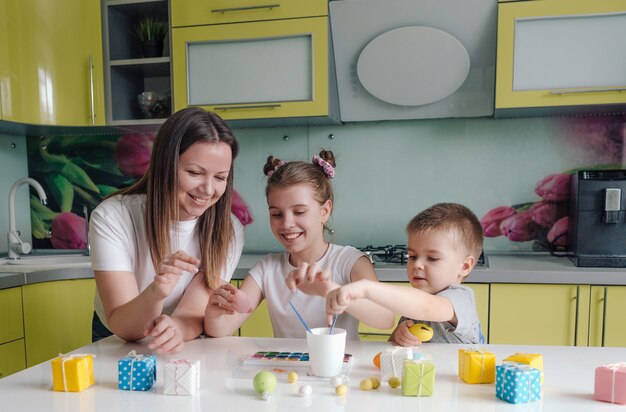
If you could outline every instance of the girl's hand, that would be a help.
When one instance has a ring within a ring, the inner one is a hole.
[[[152,350],[156,350],[157,353],[163,353],[174,354],[180,352],[184,346],[184,340],[183,335],[177,323],[168,315],[160,315],[146,326],[144,333],[144,336],[154,338],[148,345],[148,348]]]
[[[188,272],[194,274],[198,272],[198,267],[200,260],[194,257],[187,255],[184,251],[180,250],[171,254],[159,263],[152,287],[159,298],[163,299],[170,295],[177,283],[180,277],[184,272]]]
[[[285,281],[290,291],[294,292],[298,289],[307,294],[325,297],[330,291],[339,286],[332,281],[332,272],[328,269],[322,270],[317,263],[309,264],[304,262],[300,267],[294,270],[287,275]]]
[[[398,345],[406,347],[411,347],[418,346],[422,343],[418,338],[409,331],[409,327],[410,327],[415,323],[410,320],[406,320],[398,325],[391,335],[389,340],[396,343]]]
[[[213,291],[210,297],[205,313],[206,316],[213,317],[217,317],[224,314],[231,315],[235,314],[237,306],[234,298],[235,294],[239,294],[247,296],[244,292],[240,292],[235,286],[229,283],[224,283]]]

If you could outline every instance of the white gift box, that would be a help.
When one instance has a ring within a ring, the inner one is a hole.
[[[199,390],[200,370],[200,362],[180,359],[178,360],[172,360],[167,362],[164,367],[164,394],[169,395],[193,395]]]
[[[394,347],[393,349],[389,349],[382,352],[380,357],[381,373],[381,382],[387,382],[389,378],[394,377],[402,378],[403,364],[404,360],[413,358],[413,352],[412,348],[402,347]]]

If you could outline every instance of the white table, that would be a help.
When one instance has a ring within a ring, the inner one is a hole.
[[[593,401],[594,369],[600,364],[626,361],[626,348],[603,348],[497,345],[484,345],[484,348],[495,353],[499,364],[503,358],[516,352],[539,353],[544,357],[545,381],[542,401],[517,405],[509,404],[496,398],[494,384],[470,385],[457,379],[457,350],[463,346],[447,344],[423,344],[422,351],[433,356],[436,367],[435,393],[433,397],[403,397],[399,389],[392,389],[385,383],[377,390],[366,392],[359,390],[359,380],[379,374],[372,364],[373,355],[391,345],[386,343],[364,342],[347,342],[347,352],[354,354],[355,360],[350,372],[350,391],[346,397],[337,397],[329,384],[321,381],[307,382],[300,380],[296,385],[280,381],[271,401],[264,401],[254,393],[250,379],[233,378],[233,372],[237,370],[243,357],[260,350],[306,351],[306,340],[231,337],[216,339],[199,339],[187,343],[183,352],[176,356],[157,355],[157,383],[150,392],[130,392],[117,389],[117,361],[134,348],[138,353],[149,354],[148,349],[140,344],[127,344],[115,337],[82,348],[72,353],[92,353],[96,355],[94,367],[96,384],[83,392],[75,393],[55,392],[51,390],[52,380],[49,361],[0,380],[0,411],[133,411],[150,412],[159,411],[212,412],[235,411],[265,412],[302,410],[330,412],[335,411],[379,411],[383,412],[450,411],[586,411],[626,411],[626,406]],[[164,361],[178,358],[196,359],[201,361],[201,391],[192,397],[162,395]],[[311,384],[314,393],[308,400],[297,396],[298,388],[304,384]]]

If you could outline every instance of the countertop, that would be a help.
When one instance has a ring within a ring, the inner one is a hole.
[[[576,267],[572,261],[565,257],[558,257],[545,253],[488,253],[487,257],[488,267],[476,267],[465,281],[471,283],[519,283],[552,284],[626,285],[626,268],[590,268]],[[89,263],[69,263],[50,265],[16,265],[0,264],[0,289],[25,285],[47,281],[92,278],[93,274]],[[376,264],[375,269],[380,280],[390,282],[407,282],[406,266],[394,264],[389,265]],[[243,254],[232,279],[244,279],[252,266],[265,255],[261,254]]]
[[[95,354],[94,363],[95,385],[81,392],[73,393],[51,391],[52,381],[50,360],[0,380],[0,396],[3,408],[13,411],[169,411],[244,411],[273,412],[301,410],[330,412],[337,411],[398,411],[403,412],[430,411],[535,411],[558,412],[623,411],[625,406],[593,401],[594,371],[598,365],[626,360],[626,348],[565,347],[553,346],[487,345],[482,346],[496,355],[498,364],[507,356],[517,352],[543,354],[545,378],[541,400],[530,403],[514,405],[495,398],[495,384],[466,384],[457,378],[457,351],[463,345],[443,344],[423,344],[420,351],[432,356],[436,369],[434,392],[433,397],[403,397],[399,389],[392,389],[384,382],[378,390],[364,391],[359,389],[359,380],[380,374],[372,364],[372,357],[380,351],[391,347],[389,343],[347,341],[346,352],[354,354],[354,362],[349,373],[349,393],[344,397],[337,397],[327,380],[305,381],[303,372],[297,385],[280,381],[271,400],[265,402],[253,392],[251,377],[239,377],[241,358],[261,350],[284,351],[306,351],[306,341],[302,339],[285,339],[229,337],[214,339],[199,339],[188,342],[182,352],[175,356],[157,355],[157,384],[148,392],[133,392],[117,390],[117,361],[133,349],[142,354],[150,354],[147,348],[138,343],[128,344],[114,336],[72,352]],[[163,363],[171,359],[188,359],[201,361],[200,391],[193,397],[163,395]],[[304,384],[311,384],[313,391],[311,397],[307,399],[297,396],[298,388]]]

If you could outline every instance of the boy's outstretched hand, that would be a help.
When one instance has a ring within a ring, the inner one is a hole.
[[[409,327],[410,327],[415,323],[410,320],[406,320],[398,325],[391,335],[389,340],[396,343],[398,345],[406,347],[410,347],[419,346],[422,342],[414,335],[409,331]]]
[[[332,323],[332,318],[334,314],[339,314],[345,311],[350,304],[355,300],[366,297],[365,296],[366,289],[363,281],[356,281],[335,289],[329,292],[326,297],[326,307],[329,325]]]
[[[302,265],[288,274],[285,279],[287,286],[291,292],[295,292],[297,289],[309,295],[313,295],[325,297],[329,292],[329,291],[339,286],[332,281],[332,274],[329,268],[323,269],[316,263],[309,264],[304,262]]]

